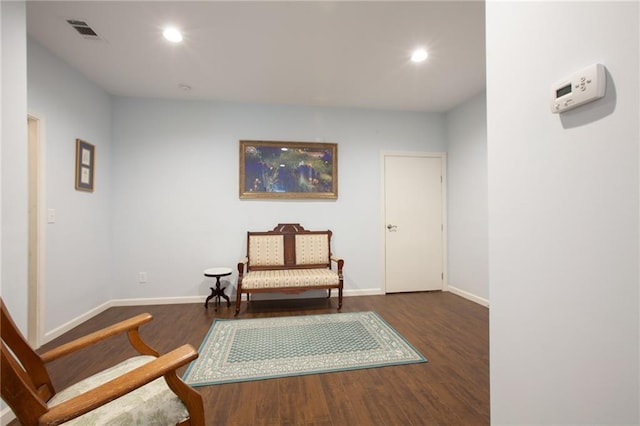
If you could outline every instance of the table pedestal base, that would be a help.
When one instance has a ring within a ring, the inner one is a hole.
[[[230,300],[228,296],[224,293],[225,287],[221,288],[220,283],[220,277],[231,275],[231,270],[223,268],[211,268],[213,269],[206,270],[204,275],[207,277],[216,277],[216,282],[215,287],[210,287],[211,293],[207,298],[204,305],[208,309],[208,304],[211,299],[215,298],[214,303],[215,310],[217,311],[217,308],[220,303],[220,298],[226,299],[228,307],[230,307]]]

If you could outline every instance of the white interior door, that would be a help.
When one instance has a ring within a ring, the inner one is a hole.
[[[443,234],[443,154],[430,156],[426,155],[404,155],[384,154],[385,262],[385,284],[387,293],[438,290],[442,290],[444,277],[443,253],[444,249]]]

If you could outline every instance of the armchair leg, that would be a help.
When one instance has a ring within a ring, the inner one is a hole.
[[[205,424],[203,400],[200,394],[198,393],[191,387],[185,383],[176,375],[175,371],[168,373],[164,376],[168,386],[177,394],[189,411],[189,420],[187,424],[190,426],[204,426]]]

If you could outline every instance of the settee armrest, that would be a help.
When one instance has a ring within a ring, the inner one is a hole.
[[[344,264],[344,260],[338,256],[332,255],[330,257],[330,260],[336,263],[338,268],[338,273],[341,274],[342,274],[342,269]]]
[[[248,263],[249,260],[248,257],[245,257],[239,261],[237,265],[237,268],[240,278],[244,273],[245,268]]]

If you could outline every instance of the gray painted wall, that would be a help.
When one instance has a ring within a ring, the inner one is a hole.
[[[44,209],[56,209],[56,223],[45,225],[46,243],[44,288],[45,304],[44,316],[45,332],[83,314],[108,300],[117,296],[118,292],[113,280],[111,207],[112,203],[112,172],[111,99],[108,94],[30,38],[28,44],[28,110],[43,120],[43,133],[46,205]],[[76,137],[95,145],[95,180],[93,193],[74,190]]]
[[[487,167],[486,94],[482,93],[446,114],[446,131],[448,158],[448,246],[449,286],[483,299],[483,303],[489,299],[488,252],[488,209]]]
[[[26,11],[24,2],[0,2],[0,51],[2,67],[0,73],[1,102],[0,121],[1,148],[0,155],[0,233],[0,295],[10,310],[16,323],[26,334],[28,313],[27,270],[28,264],[27,249],[28,201],[27,172],[27,107],[26,92],[27,86],[26,67]],[[9,409],[4,402],[0,400],[0,414]]]
[[[491,305],[491,375],[492,419],[495,424],[638,423],[639,235],[638,75],[639,13],[637,3],[580,3],[580,19],[571,28],[562,25],[576,3],[487,3],[488,82],[488,160],[489,262]],[[129,297],[188,294],[204,289],[199,272],[212,263],[234,262],[243,249],[236,235],[224,225],[236,220],[242,232],[248,227],[265,228],[281,218],[290,220],[304,214],[313,228],[330,221],[336,233],[336,250],[348,260],[347,286],[353,290],[379,288],[379,253],[367,248],[379,245],[379,187],[378,154],[381,149],[442,150],[445,137],[443,117],[364,111],[120,99],[105,101],[99,90],[86,88],[87,106],[97,105],[99,116],[109,116],[105,103],[112,109],[111,142],[99,119],[95,135],[73,119],[77,111],[52,103],[40,112],[51,126],[49,116],[59,117],[61,129],[48,144],[65,144],[80,136],[98,144],[99,163],[96,190],[111,194],[107,203],[100,201],[101,193],[90,199],[99,207],[88,209],[73,193],[67,154],[46,153],[57,173],[48,174],[47,190],[63,204],[52,206],[65,216],[78,209],[97,219],[75,218],[91,228],[76,228],[67,223],[64,230],[48,232],[47,257],[75,249],[63,241],[69,236],[86,241],[72,232],[102,232],[104,225],[118,237],[99,244],[111,247],[112,258],[98,254],[88,260],[94,269],[121,264],[121,276],[109,275],[111,289]],[[24,3],[2,2],[2,291],[19,321],[26,321],[26,221],[26,187],[19,183],[26,175],[26,131],[22,119],[26,114],[24,67]],[[316,139],[340,142],[340,199],[335,202],[299,203],[247,202],[236,199],[237,140],[241,138]],[[613,97],[561,117],[548,113],[548,84],[568,73],[595,61],[605,63],[611,76]],[[64,303],[66,312],[47,311],[46,326],[48,330],[76,316],[73,305]],[[66,294],[66,274],[47,275],[47,293]],[[73,256],[60,256],[58,270],[73,275],[78,263]],[[84,283],[73,282],[71,289],[100,287],[94,272]],[[149,272],[150,283],[143,289],[134,281],[141,267]],[[99,303],[87,295],[77,311],[82,313]],[[64,76],[75,71],[51,64],[61,74],[50,81],[70,81]],[[165,262],[173,262],[178,274],[162,278]],[[153,244],[162,244],[155,259],[141,254]],[[132,258],[126,257],[127,241],[134,245]],[[10,86],[5,83],[11,72],[18,77]],[[103,293],[100,300],[115,297],[116,293]],[[448,166],[456,169],[455,157]]]
[[[346,286],[351,295],[382,291],[381,214],[379,156],[381,150],[410,151],[446,151],[444,115],[440,114],[284,106],[113,98],[34,41],[29,39],[29,111],[43,118],[46,172],[46,207],[56,210],[57,222],[46,226],[45,310],[44,325],[46,333],[88,312],[110,299],[190,296],[207,294],[210,283],[203,281],[202,269],[216,264],[233,266],[244,253],[244,232],[249,229],[268,229],[278,222],[299,221],[309,228],[330,228],[335,232],[334,251],[347,259]],[[239,200],[237,195],[238,139],[297,140],[339,142],[339,199],[335,201],[263,201]],[[78,136],[96,145],[96,191],[91,194],[75,191],[73,184],[75,140]],[[449,133],[454,134],[451,123],[468,121],[465,115],[480,113],[477,100],[449,114]],[[453,137],[457,147],[478,139],[470,126],[465,133]],[[141,286],[137,281],[138,272],[148,272],[149,283]],[[451,274],[471,268],[457,262],[450,270]],[[478,296],[487,297],[486,285],[478,287]],[[448,221],[453,230],[457,227],[455,214]],[[456,171],[456,155],[448,164]],[[478,162],[485,162],[480,149]],[[456,190],[448,195],[456,200]]]
[[[0,292],[8,307],[12,310],[15,322],[26,332],[27,318],[27,243],[28,209],[27,164],[27,105],[26,96],[27,84],[26,71],[27,67],[26,54],[26,15],[24,2],[0,2],[1,26],[1,53],[2,57],[1,92],[2,99],[1,118],[1,197],[2,201],[1,216],[1,275],[2,283]]]
[[[75,70],[29,39],[29,108],[46,120],[47,207],[57,210],[57,223],[46,226],[47,251],[45,332],[49,332],[112,299],[205,296],[211,283],[203,281],[202,269],[219,264],[233,267],[244,254],[245,230],[269,229],[279,222],[299,222],[310,229],[331,228],[335,233],[333,251],[346,259],[345,276],[346,289],[351,295],[382,292],[381,245],[380,150],[415,151],[446,151],[443,114],[186,101],[110,97]],[[339,146],[339,198],[335,201],[259,201],[238,199],[238,143],[240,139],[295,140],[337,142]],[[73,190],[73,163],[76,136],[96,144],[96,191],[90,194]],[[138,284],[138,272],[147,272],[150,281],[144,285]]]
[[[487,107],[488,123],[490,312],[492,424],[638,424],[639,322],[639,119],[640,115],[639,2],[487,2]],[[596,61],[606,65],[610,78],[606,98],[559,116],[549,111],[550,84]]]
[[[215,265],[233,267],[246,252],[246,230],[271,230],[277,223],[298,222],[308,229],[330,229],[334,232],[333,251],[345,259],[345,289],[353,293],[383,291],[381,270],[380,151],[386,149],[413,151],[443,151],[445,147],[442,114],[429,114],[286,106],[167,101],[118,98],[114,104],[114,193],[115,277],[122,297],[144,297],[206,295],[210,284],[203,281],[202,270]],[[334,201],[286,201],[240,200],[238,196],[238,143],[240,139],[338,142],[339,198]],[[149,272],[149,284],[142,286],[136,282],[139,271]]]

